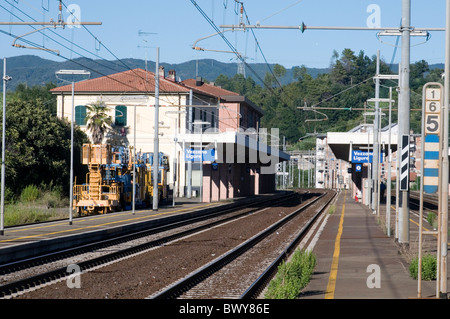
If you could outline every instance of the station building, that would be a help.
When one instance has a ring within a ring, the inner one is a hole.
[[[275,171],[277,162],[289,160],[289,155],[270,145],[278,145],[278,131],[259,127],[263,110],[245,97],[238,94],[207,83],[200,77],[183,81],[177,80],[176,72],[171,70],[166,74],[163,66],[159,68],[159,151],[169,156],[171,167],[168,183],[176,197],[200,196],[200,201],[207,202],[245,196],[275,192]],[[57,116],[71,121],[73,105],[75,122],[90,137],[86,121],[87,110],[86,106],[101,102],[106,105],[112,120],[112,126],[105,136],[103,142],[132,147],[136,146],[136,151],[153,152],[154,148],[155,104],[155,74],[142,69],[135,69],[74,83],[74,102],[72,106],[72,85],[64,85],[51,90],[57,97]]]

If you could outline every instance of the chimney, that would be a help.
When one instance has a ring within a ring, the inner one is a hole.
[[[164,66],[160,66],[159,69],[159,77],[161,78],[165,78],[165,71]]]
[[[168,79],[171,81],[176,82],[176,71],[174,70],[169,70],[168,75]]]
[[[196,86],[202,86],[204,83],[202,77],[198,76],[196,78]]]

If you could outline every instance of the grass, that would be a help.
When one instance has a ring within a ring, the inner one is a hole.
[[[329,207],[328,212],[329,215],[334,214],[336,208],[335,204],[333,204]]]
[[[437,262],[437,257],[430,254],[427,254],[422,257],[422,280],[426,280],[427,281],[432,280],[436,280]],[[410,275],[413,279],[417,279],[418,277],[418,257],[415,257],[411,262],[409,268]]]
[[[25,188],[17,200],[11,200],[5,207],[4,225],[7,226],[21,225],[26,224],[46,221],[67,218],[69,217],[68,206],[69,208],[69,199],[62,197],[61,193],[58,188],[50,189],[46,189],[42,190],[33,185],[30,185]]]
[[[435,229],[436,229],[438,225],[438,221],[437,216],[434,212],[428,212],[427,216],[427,220],[430,225]]]
[[[267,299],[295,299],[301,291],[309,282],[313,273],[314,268],[316,264],[316,256],[311,252],[307,252],[303,250],[296,250],[292,256],[291,262],[282,262],[278,268],[278,271],[276,276],[269,284],[265,297]]]

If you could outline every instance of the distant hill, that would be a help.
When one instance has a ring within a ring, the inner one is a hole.
[[[28,86],[41,85],[51,82],[61,85],[63,84],[56,79],[55,72],[62,69],[84,69],[91,72],[91,78],[94,78],[124,71],[129,69],[140,68],[145,69],[145,61],[137,59],[124,59],[115,61],[95,60],[84,58],[80,58],[69,61],[59,62],[45,59],[31,55],[25,55],[7,58],[7,74],[12,77],[12,81],[8,83],[8,90],[14,90],[17,85],[25,82]],[[236,74],[238,68],[237,63],[225,63],[210,59],[203,59],[189,61],[177,64],[161,63],[165,68],[166,72],[171,69],[175,70],[178,78],[182,80],[190,78],[195,78],[198,69],[198,75],[211,82],[213,81],[221,74],[231,77]],[[249,63],[252,69],[263,79],[269,70],[266,64],[262,63]],[[286,75],[280,80],[281,84],[286,84],[293,81],[293,69],[291,68],[286,70]],[[328,72],[328,69],[308,68],[308,73],[315,78],[318,74]],[[260,86],[262,84],[251,70],[246,67],[246,76],[251,76]],[[155,68],[155,62],[148,61],[147,66],[148,70],[154,72]],[[274,64],[270,66],[273,68]]]
[[[95,60],[84,58],[80,58],[69,61],[59,62],[45,59],[32,55],[25,55],[7,58],[7,74],[12,77],[12,81],[8,83],[8,90],[14,90],[17,85],[25,82],[28,86],[41,85],[51,82],[61,86],[63,83],[55,78],[55,72],[62,69],[84,69],[91,72],[91,78],[94,78],[128,70],[129,69],[140,68],[145,69],[145,61],[138,59],[125,59],[113,61],[99,60]],[[221,74],[231,77],[236,74],[238,68],[237,63],[225,63],[210,59],[202,59],[200,60],[193,60],[177,64],[161,63],[165,68],[166,73],[171,69],[175,70],[178,78],[182,80],[195,77],[197,73],[206,80],[212,82]],[[249,63],[251,70],[246,67],[246,76],[250,76],[255,80],[257,84],[262,85],[253,71],[257,73],[262,80],[269,70],[266,64],[262,63]],[[284,85],[293,81],[293,68],[286,69],[286,75],[280,79],[280,83]],[[320,74],[329,72],[329,68],[307,68],[309,74],[314,78]],[[155,61],[148,61],[147,66],[148,70],[154,72],[155,68]],[[431,64],[430,69],[438,68],[443,69],[445,64]],[[397,72],[398,68],[397,64],[391,66],[392,72]],[[273,69],[275,64],[269,65]]]

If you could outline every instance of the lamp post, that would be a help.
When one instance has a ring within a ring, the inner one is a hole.
[[[152,205],[153,211],[158,211],[158,203],[159,199],[158,188],[159,163],[159,87],[160,83],[159,74],[159,58],[160,50],[158,46],[156,49],[156,54],[155,87],[155,108],[154,113],[155,111],[154,118],[154,150],[152,172],[153,170],[153,192]]]
[[[71,82],[72,88],[72,101],[71,124],[71,144],[70,167],[70,196],[69,221],[69,225],[72,225],[73,213],[73,155],[74,133],[74,90],[75,82],[74,80],[70,81],[65,80],[58,77],[58,75],[85,75],[90,76],[90,72],[83,70],[60,70],[55,73],[57,78],[63,81],[67,82]]]
[[[8,81],[12,79],[11,77],[6,75],[6,58],[4,58],[4,66],[3,71],[4,69],[3,80],[3,107],[2,130],[2,151],[1,174],[1,207],[0,230],[0,235],[4,235],[4,205],[5,183],[5,153],[6,119],[6,85]]]

